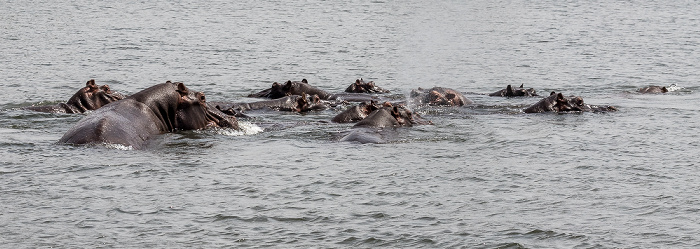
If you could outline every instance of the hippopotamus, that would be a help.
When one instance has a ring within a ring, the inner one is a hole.
[[[637,92],[646,94],[647,93],[654,94],[670,92],[669,91],[665,86],[649,86],[647,87],[641,88],[637,90]]]
[[[87,81],[86,86],[80,89],[65,103],[60,103],[55,105],[35,106],[26,107],[25,109],[34,111],[56,113],[83,113],[90,110],[95,110],[105,105],[125,98],[125,96],[120,93],[111,90],[109,86],[107,85],[98,86],[93,78],[92,80]]]
[[[390,91],[381,88],[376,86],[373,81],[365,82],[362,78],[356,80],[355,83],[351,84],[348,88],[346,88],[345,92],[352,93],[390,93]]]
[[[94,111],[82,119],[64,134],[58,143],[75,144],[118,144],[138,149],[143,148],[149,138],[159,134],[184,130],[195,130],[213,127],[219,127],[239,129],[237,121],[234,117],[230,117],[207,105],[204,93],[189,90],[183,83],[173,83],[169,81],[162,84],[158,84],[141,91],[122,100],[108,104]]]
[[[511,85],[507,85],[507,87],[506,88],[493,93],[489,94],[489,96],[510,97],[533,96],[539,96],[534,89],[535,88],[529,88],[527,89],[523,88],[524,84],[520,84],[522,85],[517,89],[513,88]]]
[[[369,94],[355,93],[350,93],[332,94],[330,93],[310,85],[306,79],[302,79],[302,81],[288,81],[283,84],[281,84],[274,82],[271,87],[262,91],[248,95],[248,97],[258,97],[275,99],[285,97],[283,96],[298,95],[302,95],[302,93],[309,95],[316,95],[323,100],[332,100],[356,102],[378,100],[378,97]]]
[[[235,116],[240,114],[249,110],[270,109],[281,111],[300,112],[306,112],[326,109],[331,105],[329,102],[321,100],[317,95],[313,95],[309,96],[304,93],[301,95],[292,95],[276,99],[261,101],[246,103],[235,103],[215,102],[211,104],[224,113]]]
[[[337,123],[347,123],[356,122],[365,119],[368,115],[374,111],[379,109],[381,107],[374,100],[369,102],[362,102],[359,104],[351,107],[333,117],[330,121]],[[385,102],[385,105],[391,106],[391,104]]]
[[[410,97],[419,104],[425,104],[433,106],[461,106],[474,103],[468,99],[461,93],[455,90],[447,88],[439,87],[434,87],[429,89],[418,88],[411,91]]]
[[[535,104],[523,110],[526,113],[531,113],[554,112],[562,113],[573,112],[598,112],[617,111],[617,108],[610,106],[605,106],[589,105],[584,103],[583,98],[576,96],[572,96],[568,98],[564,97],[562,93],[551,92],[550,96],[544,98]]]
[[[409,127],[414,125],[433,124],[429,121],[425,121],[419,116],[414,114],[403,105],[392,105],[385,102],[385,105],[374,111],[365,118],[355,124],[349,133],[339,140],[341,141],[348,142],[371,143],[384,143],[384,128]]]

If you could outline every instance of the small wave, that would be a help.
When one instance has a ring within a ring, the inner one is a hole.
[[[111,149],[115,149],[119,150],[128,151],[134,150],[135,149],[131,146],[128,146],[120,144],[115,144],[105,143],[103,144],[106,148]]]

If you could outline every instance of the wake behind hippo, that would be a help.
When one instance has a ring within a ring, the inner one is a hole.
[[[617,108],[610,106],[589,105],[583,102],[583,98],[576,96],[566,97],[561,93],[552,92],[548,97],[544,98],[535,104],[523,110],[526,113],[532,113],[555,112],[559,113],[582,112],[600,112],[617,111]]]
[[[228,116],[213,108],[208,107],[203,93],[191,91],[182,83],[173,83],[169,81],[151,87],[119,101],[108,104],[85,117],[63,135],[58,143],[75,144],[118,144],[131,147],[135,149],[141,149],[152,136],[164,133],[182,130],[195,130],[213,127],[222,127],[238,129],[237,119]]]
[[[87,81],[86,86],[78,90],[67,102],[54,105],[34,106],[26,107],[25,109],[39,112],[62,113],[83,113],[90,110],[95,110],[100,108],[105,105],[125,98],[125,96],[117,92],[112,91],[108,85],[97,86],[94,79]]]

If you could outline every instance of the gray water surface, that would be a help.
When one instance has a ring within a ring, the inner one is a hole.
[[[700,64],[700,6],[693,2],[641,1],[230,1],[81,1],[30,1],[5,3],[0,10],[0,149],[0,244],[8,248],[144,248],[148,247],[243,248],[375,248],[695,248],[700,246],[700,185],[698,167]],[[146,150],[128,150],[112,146],[70,146],[55,142],[84,115],[33,113],[20,107],[64,102],[90,78],[128,95],[167,80],[180,81],[214,101],[253,101],[244,96],[268,87],[273,82],[307,79],[312,85],[338,93],[357,79],[373,80],[399,97],[418,87],[444,86],[462,91],[476,104],[458,108],[412,108],[435,125],[385,130],[391,139],[385,144],[357,144],[337,141],[352,125],[327,123],[339,108],[305,114],[263,113],[243,122],[248,133],[214,130],[164,134],[152,140]],[[540,98],[494,98],[486,95],[510,84],[532,87],[545,96],[552,91],[583,97],[587,103],[617,106],[619,112],[570,114],[525,114],[520,111]],[[643,95],[634,92],[643,86],[676,84],[681,89],[667,94]]]

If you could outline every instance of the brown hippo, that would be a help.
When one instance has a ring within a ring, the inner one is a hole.
[[[531,113],[554,112],[562,113],[573,112],[598,112],[617,111],[617,108],[610,106],[605,106],[589,105],[584,103],[583,98],[576,96],[572,96],[567,98],[562,95],[564,94],[552,92],[548,97],[544,98],[537,103],[523,110],[526,113]]]
[[[85,117],[63,135],[58,143],[77,144],[119,144],[137,149],[142,148],[150,137],[159,134],[181,130],[194,130],[212,127],[224,127],[238,129],[237,119],[228,116],[213,108],[208,107],[203,93],[191,91],[182,83],[173,83],[169,81],[148,88],[122,100],[108,104]]]
[[[104,85],[100,86],[96,85],[95,80],[92,79],[87,82],[85,87],[77,91],[67,102],[54,105],[36,106],[26,107],[25,109],[34,111],[56,113],[83,113],[89,110],[95,110],[105,105],[125,98],[125,96],[117,92],[111,90],[108,85]]]
[[[368,102],[362,102],[359,104],[351,107],[340,113],[330,120],[333,122],[338,123],[350,123],[359,121],[364,119],[371,113],[381,107],[374,101]],[[392,104],[385,103],[389,106]]]
[[[430,89],[426,89],[420,88],[411,91],[410,97],[419,104],[425,104],[433,106],[461,106],[474,103],[468,99],[461,93],[455,90],[447,88],[439,87],[434,87]]]
[[[393,128],[405,126],[409,127],[414,125],[433,124],[429,121],[425,121],[419,116],[414,114],[403,105],[395,105],[385,104],[384,106],[374,111],[364,119],[355,124],[350,132],[339,140],[345,142],[374,143],[384,143],[386,139],[384,139],[386,132],[385,128]]]
[[[323,100],[334,100],[356,102],[378,100],[378,97],[369,94],[355,93],[350,93],[332,94],[330,93],[310,85],[306,79],[302,79],[302,81],[287,81],[285,84],[281,84],[274,82],[271,87],[262,91],[248,95],[248,97],[258,97],[275,99],[284,97],[285,96],[306,94],[307,95],[316,95]]]
[[[218,109],[227,114],[232,115],[236,115],[250,110],[269,109],[281,111],[298,112],[306,112],[327,109],[331,104],[322,100],[316,95],[307,96],[304,92],[302,95],[292,95],[276,99],[253,102],[245,103],[234,103],[218,102],[210,103]]]
[[[345,92],[352,93],[390,93],[390,91],[381,88],[376,86],[373,81],[366,82],[365,83],[363,79],[357,79],[355,83],[351,84],[348,88],[346,88]]]
[[[526,96],[528,97],[533,96],[537,96],[536,91],[532,88],[527,89],[523,88],[524,84],[520,84],[522,85],[517,89],[513,88],[511,85],[507,85],[507,87],[506,88],[493,93],[489,94],[489,96],[508,97],[517,97]]]
[[[637,92],[645,94],[650,93],[648,94],[652,94],[665,93],[670,91],[664,86],[665,87],[659,86],[649,86],[647,87],[641,88],[637,90]]]

